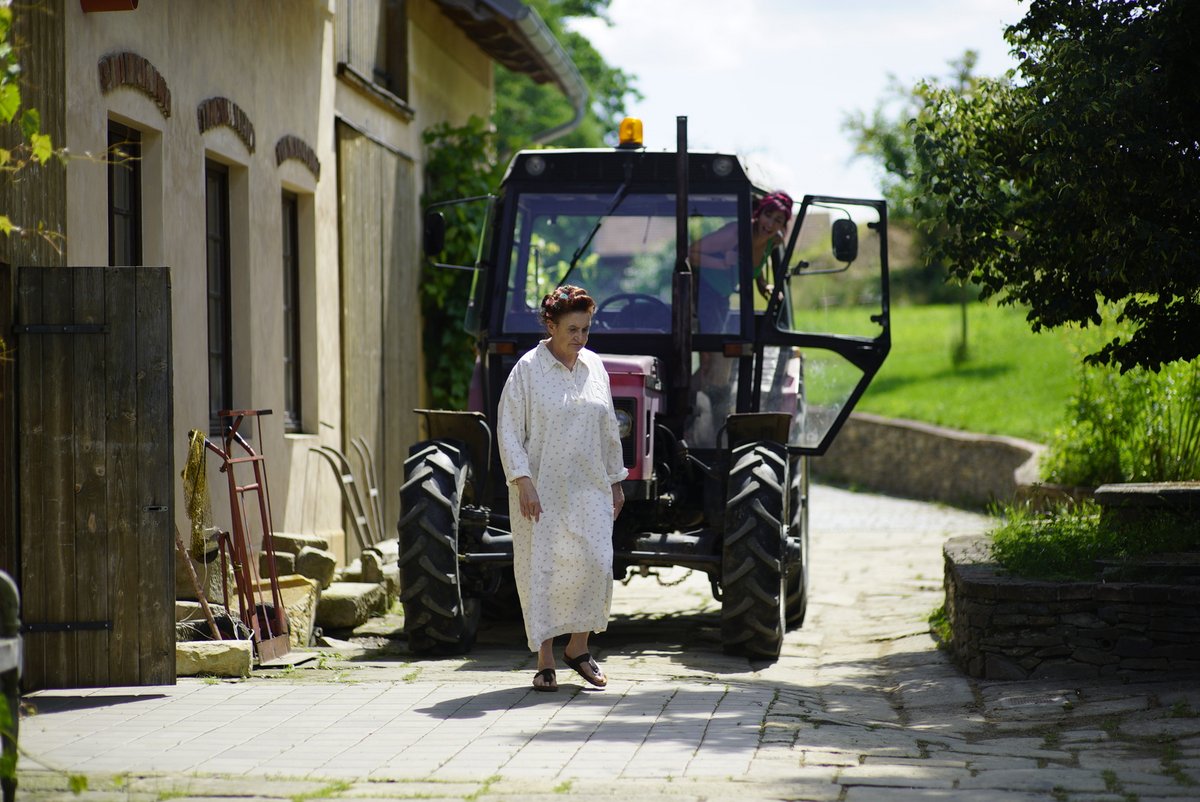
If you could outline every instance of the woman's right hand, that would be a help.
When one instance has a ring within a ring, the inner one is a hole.
[[[542,509],[536,489],[530,477],[524,476],[517,478],[516,483],[519,493],[520,512],[523,518],[532,519],[535,523],[539,521]]]

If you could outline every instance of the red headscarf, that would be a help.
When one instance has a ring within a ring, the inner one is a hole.
[[[791,221],[793,201],[789,194],[782,191],[775,191],[758,200],[753,206],[752,219],[757,220],[760,215],[767,211],[776,210],[782,213],[787,221]]]

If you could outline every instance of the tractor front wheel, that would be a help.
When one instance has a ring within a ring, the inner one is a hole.
[[[469,651],[474,644],[479,621],[478,599],[464,597],[459,571],[458,549],[460,516],[463,493],[470,476],[470,462],[464,450],[441,440],[414,445],[405,464],[405,480],[401,490],[401,516],[398,524],[399,542],[400,600],[404,607],[405,629],[411,651],[420,654],[460,654]]]
[[[781,444],[762,441],[738,447],[733,451],[729,475],[722,560],[722,641],[725,652],[757,659],[775,660],[779,656],[785,631],[786,573],[786,535],[784,517],[788,464],[786,451]]]

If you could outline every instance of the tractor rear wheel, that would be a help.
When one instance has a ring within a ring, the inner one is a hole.
[[[779,657],[785,630],[786,532],[784,526],[784,506],[788,469],[786,450],[781,444],[762,441],[734,448],[729,475],[722,562],[722,642],[726,653],[744,655],[751,658],[773,660]]]
[[[474,644],[479,622],[479,600],[464,597],[459,570],[458,550],[460,513],[464,490],[470,476],[470,462],[464,450],[442,440],[414,445],[405,464],[405,480],[401,490],[401,516],[398,524],[399,542],[400,600],[404,607],[405,629],[411,651],[420,654],[460,654],[469,651]]]
[[[786,580],[786,593],[785,612],[787,629],[799,628],[806,618],[809,565],[808,531],[809,515],[809,477],[807,457],[793,458],[789,482],[789,515],[791,520],[789,529],[785,564]]]

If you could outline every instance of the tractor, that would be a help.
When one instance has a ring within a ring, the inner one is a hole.
[[[487,203],[477,261],[464,267],[475,271],[465,328],[476,338],[477,354],[467,410],[418,410],[429,438],[413,445],[405,464],[399,532],[401,599],[410,649],[417,654],[462,654],[473,647],[481,616],[519,616],[513,573],[508,493],[494,441],[499,395],[516,360],[547,335],[537,314],[543,294],[567,282],[584,287],[597,302],[588,347],[602,357],[610,379],[628,477],[623,483],[626,504],[613,529],[614,580],[677,566],[705,573],[720,607],[720,634],[723,651],[757,660],[777,660],[786,631],[804,623],[808,588],[809,458],[826,452],[890,350],[886,206],[884,202],[805,194],[768,264],[771,288],[765,296],[755,284],[750,245],[752,203],[764,194],[733,154],[688,152],[686,118],[679,117],[675,152],[645,149],[639,120],[624,120],[619,145],[610,149],[540,149],[517,152],[495,194],[457,202]],[[426,210],[424,250],[435,261],[444,247],[446,219],[437,203]],[[733,247],[718,263],[704,254],[706,238],[723,228]],[[725,282],[708,280],[724,269]]]

